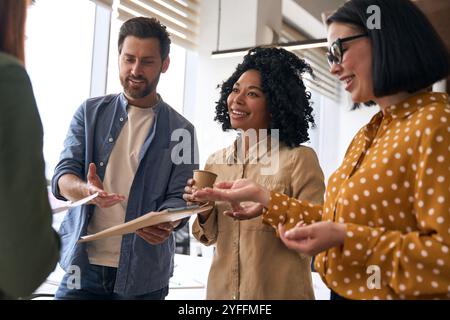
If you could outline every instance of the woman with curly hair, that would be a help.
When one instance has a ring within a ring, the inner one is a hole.
[[[285,193],[294,198],[322,203],[324,191],[324,178],[315,153],[311,148],[299,145],[309,140],[308,129],[314,123],[310,98],[301,77],[305,72],[312,73],[311,68],[294,54],[283,49],[271,48],[256,48],[249,51],[230,78],[222,84],[220,98],[216,105],[216,119],[224,130],[237,129],[240,133],[234,144],[209,156],[205,169],[217,174],[219,181],[233,180],[245,177],[274,190]],[[261,224],[260,218],[243,221],[230,219],[222,214],[232,209],[226,202],[216,202],[213,210],[198,216],[193,226],[193,235],[205,245],[217,245],[209,275],[207,289],[207,299],[314,299],[309,258],[289,250],[276,236],[269,225]],[[185,189],[184,200],[193,202],[192,194],[195,182],[191,179]],[[250,206],[249,210],[260,211],[264,208],[260,204]],[[272,170],[265,170],[268,158]]]

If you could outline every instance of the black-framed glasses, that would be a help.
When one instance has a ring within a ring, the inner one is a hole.
[[[344,49],[342,45],[345,42],[351,41],[359,38],[368,36],[368,33],[363,33],[365,34],[361,34],[344,38],[339,38],[331,44],[332,45],[328,48],[327,55],[327,59],[330,66],[333,66],[333,64],[341,64],[343,59],[344,52],[348,49]]]

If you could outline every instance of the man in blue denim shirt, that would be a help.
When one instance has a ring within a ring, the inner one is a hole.
[[[144,228],[133,234],[80,244],[76,244],[80,236],[97,232],[110,226],[134,219],[146,213],[186,205],[182,198],[185,181],[192,176],[192,171],[198,168],[194,127],[184,118],[162,101],[156,90],[160,75],[166,71],[169,65],[170,38],[165,28],[155,18],[132,18],[124,23],[119,33],[119,59],[120,79],[125,93],[86,100],[77,111],[71,123],[63,151],[52,181],[53,194],[59,199],[76,201],[98,191],[99,195],[91,204],[69,210],[59,230],[62,240],[62,256],[60,262],[66,273],[56,294],[56,299],[164,299],[168,292],[168,284],[173,272],[174,243],[173,230],[185,226],[186,220]]]

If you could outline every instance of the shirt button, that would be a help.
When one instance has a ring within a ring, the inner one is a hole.
[[[109,138],[109,142],[111,143],[115,140],[113,138]]]
[[[102,168],[104,166],[104,162],[100,162],[99,164]]]
[[[233,294],[232,300],[236,300],[237,299],[235,294],[234,296]]]
[[[125,121],[124,120],[124,118],[122,117],[118,120],[121,122]]]

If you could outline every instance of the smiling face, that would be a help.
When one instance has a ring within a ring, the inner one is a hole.
[[[342,44],[344,51],[342,62],[341,64],[333,64],[330,70],[330,72],[343,82],[346,91],[350,92],[353,103],[364,103],[375,99],[373,91],[372,66],[372,46],[368,37],[363,37],[349,41]],[[360,34],[362,32],[352,25],[333,22],[328,28],[328,44],[330,45],[339,38],[341,39]]]
[[[232,128],[236,129],[240,129],[245,131],[249,129],[267,129],[270,122],[270,115],[266,105],[266,97],[262,90],[260,73],[255,70],[248,70],[242,74],[233,86],[233,88],[227,99],[228,111]]]
[[[156,94],[156,88],[159,80],[160,74],[167,70],[169,63],[168,56],[163,62],[160,54],[160,46],[158,38],[151,38],[141,39],[133,36],[129,36],[124,39],[122,50],[119,59],[120,80],[124,90],[125,94],[130,101],[142,99],[152,94]]]

